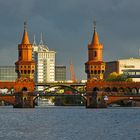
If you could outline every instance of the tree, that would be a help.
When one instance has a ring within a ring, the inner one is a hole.
[[[115,72],[112,72],[112,74],[111,72],[105,80],[108,81],[125,81],[132,82],[132,79],[130,78],[126,78],[128,77],[123,74],[119,74]]]

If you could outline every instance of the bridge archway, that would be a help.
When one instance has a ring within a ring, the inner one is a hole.
[[[115,87],[113,87],[112,90],[114,92],[118,92],[118,89]]]
[[[140,98],[138,99],[131,97],[132,98],[126,97],[119,97],[113,98],[115,97],[109,97],[109,99],[108,97],[109,101],[107,101],[107,106],[108,106],[112,104],[119,104],[124,102],[127,101],[126,103],[132,103],[134,101],[140,102]]]
[[[134,94],[134,95],[138,93],[138,92],[137,88],[133,87],[135,88],[132,88],[132,94]]]
[[[62,85],[53,85],[49,87],[45,89],[43,89],[45,90],[41,92],[34,98],[34,102],[38,101],[36,100],[37,98],[41,100],[45,98],[44,103],[46,99],[46,103],[48,100],[55,104],[56,106],[59,105],[57,106],[62,105],[84,105],[85,103],[85,99],[79,91],[74,88],[70,86]]]
[[[138,94],[140,94],[140,87],[138,90]]]
[[[27,87],[23,87],[22,90],[23,91],[27,91]]]
[[[125,90],[125,91],[127,94],[132,92],[131,88],[127,87]]]
[[[53,85],[51,86],[47,87],[49,88],[45,88],[43,92],[46,93],[51,93],[49,92],[59,94],[65,94],[63,93],[68,94],[79,94],[79,91],[74,88],[70,86],[62,85]]]
[[[15,97],[13,96],[7,95],[5,96],[0,96],[0,101],[5,101],[3,102],[7,103],[11,105],[14,105],[15,103]]]
[[[107,87],[103,90],[106,92],[111,92],[111,88],[109,87]]]
[[[95,91],[99,91],[100,89],[96,87],[93,88],[94,93]]]
[[[117,90],[120,92],[124,92],[125,91],[123,87],[121,87]]]

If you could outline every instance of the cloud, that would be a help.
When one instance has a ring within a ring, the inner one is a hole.
[[[39,43],[40,37],[40,33],[43,32],[43,36],[44,42],[48,45],[49,49],[57,52],[56,57],[58,64],[65,64],[69,70],[69,60],[72,59],[75,70],[75,74],[78,79],[86,79],[86,75],[84,71],[84,64],[87,60],[87,44],[91,41],[93,32],[93,20],[96,19],[97,21],[97,31],[99,35],[100,42],[104,43],[104,53],[103,53],[105,61],[112,60],[124,57],[137,57],[138,55],[137,50],[138,52],[140,41],[139,42],[140,35],[140,31],[139,27],[140,23],[139,13],[140,1],[138,0],[133,1],[131,0],[105,0],[63,0],[40,0],[42,1],[34,0],[26,0],[22,1],[16,0],[4,0],[0,2],[0,15],[1,19],[0,26],[0,65],[14,65],[15,59],[17,59],[17,45],[21,42],[23,30],[23,23],[26,19],[28,22],[28,30],[29,36],[31,43],[33,40],[33,35],[36,34],[36,38]],[[8,55],[10,55],[10,61],[8,57]]]

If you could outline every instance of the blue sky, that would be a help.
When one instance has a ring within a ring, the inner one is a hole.
[[[69,79],[69,64],[71,60],[72,62],[75,73],[76,79],[86,79],[85,68],[84,64],[87,60],[87,46],[90,42],[92,38],[93,30],[93,22],[96,18],[97,24],[97,31],[99,36],[100,42],[104,44],[104,48],[103,57],[104,61],[111,61],[123,58],[135,57],[139,57],[138,52],[140,45],[140,0],[131,1],[133,0],[0,0],[0,61],[0,65],[14,65],[14,63],[17,59],[17,47],[21,42],[23,31],[23,22],[26,20],[28,23],[28,31],[29,37],[31,44],[33,41],[33,35],[36,34],[36,41],[39,43],[41,31],[43,34],[43,40],[47,45],[50,50],[56,51],[56,65],[67,65],[67,79]]]

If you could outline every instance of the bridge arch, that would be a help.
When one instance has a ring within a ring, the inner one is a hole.
[[[126,90],[122,87],[121,87],[117,90],[120,92],[124,92]]]
[[[108,101],[106,102],[107,106],[111,104],[115,104],[122,101],[136,101],[140,102],[140,98],[134,97],[108,97]]]
[[[13,96],[7,95],[5,96],[0,96],[0,101],[4,101],[6,103],[13,105],[15,105],[15,98]]]
[[[130,87],[126,87],[125,92],[128,94],[132,92],[131,88]]]
[[[138,94],[140,94],[140,87],[138,90]]]
[[[48,93],[52,92],[62,94],[62,93],[69,94],[77,94],[80,92],[78,90],[70,86],[64,85],[54,85],[50,86],[44,89],[43,93]]]
[[[95,91],[99,91],[101,90],[97,87],[94,87],[93,89],[94,93]]]
[[[118,92],[118,89],[115,87],[113,87],[112,90],[114,92]]]
[[[22,90],[23,91],[27,91],[27,87],[23,87]]]
[[[103,90],[106,92],[111,92],[111,88],[109,87],[107,87]]]
[[[133,87],[132,90],[132,94],[135,94],[133,95],[138,94],[138,89],[135,87]]]

